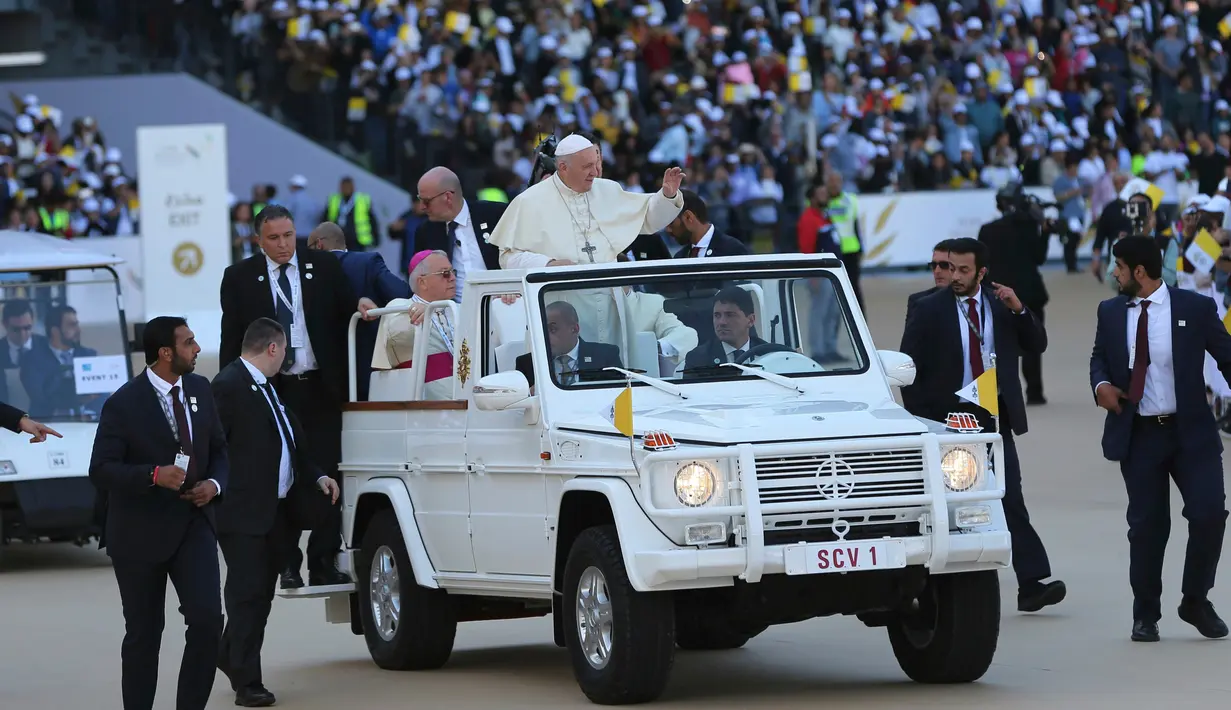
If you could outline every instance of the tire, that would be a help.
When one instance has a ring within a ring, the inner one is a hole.
[[[681,650],[698,651],[730,650],[742,647],[750,640],[767,628],[761,627],[750,632],[739,629],[725,616],[719,611],[703,606],[692,606],[686,602],[676,605],[676,644]]]
[[[629,582],[614,525],[585,529],[574,542],[565,565],[563,591],[564,631],[576,679],[583,693],[595,704],[618,705],[648,702],[657,698],[665,688],[674,659],[675,628],[673,599],[670,593],[644,593],[635,591]],[[579,609],[587,599],[595,599],[595,605],[587,610],[593,616],[586,622],[587,642],[582,641],[582,613]],[[609,620],[610,630],[603,634],[601,624],[596,638],[587,632],[591,623],[600,618]],[[606,649],[606,655],[592,663],[589,650]]]
[[[384,510],[374,516],[364,536],[357,561],[358,603],[363,632],[371,657],[378,667],[388,670],[427,670],[439,668],[447,662],[453,647],[457,624],[452,602],[444,590],[422,588],[416,582],[396,515],[392,510]],[[379,584],[378,570],[384,570],[385,579],[394,581],[387,594],[373,583]],[[382,608],[380,620],[374,607],[374,597],[377,606]],[[374,560],[378,560],[377,569],[372,568]],[[386,613],[392,607],[397,614]]]
[[[915,682],[930,684],[969,683],[980,679],[991,665],[997,646],[1001,617],[999,580],[996,571],[976,572],[931,576],[927,586],[917,599],[918,610],[910,612],[899,612],[889,623],[888,632],[894,653],[902,670]]]

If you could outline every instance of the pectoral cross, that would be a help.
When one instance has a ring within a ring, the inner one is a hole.
[[[581,250],[586,253],[589,259],[590,263],[595,263],[594,259],[593,254],[596,250],[595,246],[589,243],[588,239],[585,239],[585,245]]]

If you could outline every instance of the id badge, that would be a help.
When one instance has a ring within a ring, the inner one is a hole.
[[[981,351],[981,355],[983,368],[984,372],[988,371],[994,367],[993,359],[989,353],[985,351]]]
[[[182,452],[176,455],[174,461],[174,465],[187,472],[190,462],[190,457]]]
[[[291,341],[290,346],[294,348],[301,348],[305,346],[303,329],[298,322],[292,323],[291,332]]]

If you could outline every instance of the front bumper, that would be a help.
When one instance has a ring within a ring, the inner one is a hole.
[[[731,585],[735,577],[754,585],[766,574],[786,574],[785,544],[766,544],[766,515],[827,514],[835,517],[889,507],[917,509],[926,516],[919,535],[884,537],[904,544],[907,566],[922,566],[932,575],[1001,568],[1011,565],[1011,538],[1003,523],[1003,442],[998,434],[949,436],[930,433],[914,436],[856,439],[836,442],[763,445],[743,444],[737,445],[737,472],[729,485],[733,495],[728,505],[685,509],[654,506],[648,476],[641,475],[641,505],[649,518],[679,522],[700,522],[729,514],[735,530],[734,545],[704,548],[670,545],[652,549],[640,548],[627,557],[633,577],[650,590]],[[763,502],[757,478],[757,456],[815,453],[820,448],[826,453],[860,452],[871,448],[921,447],[925,462],[922,492],[846,500],[805,501],[786,503]],[[945,487],[941,470],[941,446],[951,444],[990,446],[993,468],[988,471],[989,484],[977,490],[954,492]],[[983,504],[995,509],[991,525],[959,531],[949,518],[952,506]],[[677,450],[651,454],[645,460],[642,471],[652,470],[650,463],[696,459],[696,452]]]
[[[635,574],[648,588],[663,590],[727,584],[737,577],[745,578],[745,569],[759,568],[762,575],[785,574],[784,546],[762,547],[755,560],[750,558],[754,553],[745,547],[698,549],[683,549],[637,552],[632,555]],[[943,569],[931,571],[948,573],[1007,568],[1011,563],[1010,535],[1006,530],[981,533],[947,534],[948,559]],[[906,549],[907,566],[928,566],[934,555],[931,535],[905,538],[888,538],[902,541]]]

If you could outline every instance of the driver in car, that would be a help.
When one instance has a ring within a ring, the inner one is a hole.
[[[715,338],[701,344],[690,352],[685,359],[685,370],[713,367],[722,363],[742,363],[750,350],[766,343],[763,339],[755,336],[752,331],[756,323],[752,296],[749,291],[737,286],[728,286],[717,293],[714,299],[712,314]]]
[[[602,371],[607,367],[622,367],[619,346],[587,341],[580,337],[580,326],[577,310],[567,301],[557,301],[546,305],[544,312],[548,333],[549,354],[551,358],[551,371],[562,386],[567,386],[582,380],[616,379],[622,376],[617,373]],[[516,358],[515,365],[526,377],[531,387],[535,384],[534,374],[530,354],[523,354]]]

